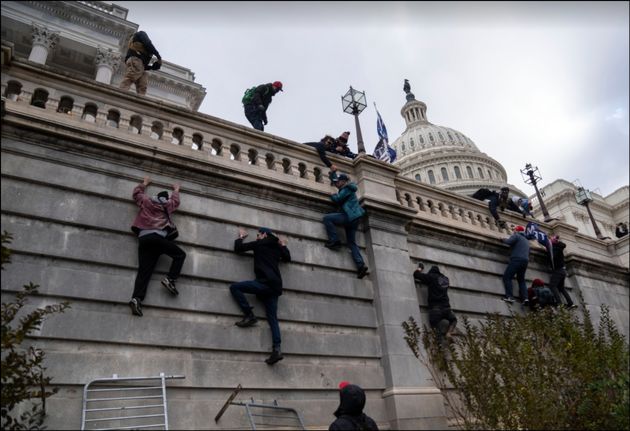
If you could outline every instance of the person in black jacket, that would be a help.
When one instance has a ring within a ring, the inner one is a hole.
[[[261,227],[258,232],[256,241],[243,243],[243,239],[248,236],[247,231],[239,229],[239,235],[234,244],[234,252],[241,253],[252,250],[254,254],[254,264],[255,280],[239,282],[231,285],[230,290],[232,295],[245,315],[243,319],[235,324],[242,329],[256,324],[257,320],[250,305],[245,297],[244,293],[255,294],[265,306],[267,319],[271,330],[273,347],[271,356],[264,361],[271,366],[283,358],[280,347],[281,343],[281,337],[277,314],[278,297],[282,294],[282,280],[278,266],[279,261],[290,262],[291,257],[285,240],[281,240],[268,228]]]
[[[426,275],[423,273],[424,265],[421,262],[413,275],[415,280],[428,286],[428,296],[429,318],[430,326],[436,330],[441,340],[444,337],[450,337],[457,323],[457,319],[451,309],[447,291],[449,286],[449,281],[447,277],[439,271],[438,266],[432,266]]]
[[[120,84],[120,88],[124,90],[128,90],[133,82],[136,86],[136,92],[140,95],[145,95],[147,90],[148,82],[148,76],[145,70],[159,70],[162,63],[160,54],[153,45],[145,31],[139,31],[133,35],[128,45],[128,50],[125,59],[126,70],[125,75]],[[149,64],[154,55],[157,59],[151,66]]]
[[[490,190],[486,188],[482,188],[476,191],[471,197],[480,200],[489,200],[488,208],[495,221],[498,227],[506,227],[505,221],[501,220],[497,211],[498,206],[503,210],[507,205],[509,193],[509,187],[502,187],[499,193]]]
[[[318,142],[307,142],[303,144],[314,147],[317,151],[320,158],[325,165],[333,171],[337,171],[339,169],[326,157],[326,152],[337,154],[353,159],[356,158],[356,154],[351,152],[348,146],[348,139],[350,131],[343,132],[336,140],[331,136],[327,135]]]
[[[552,245],[552,252],[547,254],[549,260],[549,264],[552,270],[549,286],[555,298],[557,306],[561,304],[560,293],[565,297],[567,308],[577,308],[565,288],[565,281],[567,273],[565,268],[564,249],[566,248],[566,244],[560,240],[559,235],[554,235],[550,237]]]
[[[266,112],[270,103],[272,102],[272,97],[280,91],[283,91],[283,84],[279,81],[274,81],[276,82],[258,85],[255,90],[253,96],[249,102],[244,104],[244,112],[246,117],[253,127],[258,130],[264,131],[264,125],[268,124]]]
[[[357,385],[351,384],[347,382],[341,382],[339,386],[340,388],[340,405],[334,413],[337,419],[329,426],[329,431],[356,430],[361,430],[378,431],[378,427],[373,419],[362,412],[366,402],[365,394],[362,388]]]

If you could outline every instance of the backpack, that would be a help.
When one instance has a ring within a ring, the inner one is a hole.
[[[538,287],[534,289],[540,306],[543,307],[551,305],[556,305],[556,301],[554,296],[550,288],[546,287]]]
[[[243,105],[245,105],[251,103],[253,99],[255,91],[257,87],[258,86],[255,86],[245,90],[242,100]]]
[[[445,290],[448,289],[449,285],[449,278],[442,274],[439,274],[437,278],[437,284],[438,284],[440,288]]]

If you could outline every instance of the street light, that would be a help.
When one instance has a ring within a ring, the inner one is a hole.
[[[590,191],[579,186],[575,195],[577,203],[586,207],[588,213],[594,229],[595,234],[598,239],[608,239],[608,237],[604,237],[599,229],[590,209],[589,203],[593,201]]]
[[[343,111],[354,116],[357,135],[357,141],[358,153],[366,153],[365,149],[360,126],[358,116],[366,107],[367,105],[364,92],[357,91],[350,86],[349,90],[345,95],[341,97],[342,103]]]
[[[534,186],[539,203],[544,217],[544,221],[547,222],[553,220],[550,216],[544,203],[541,194],[538,189],[537,184],[542,178],[539,174],[538,167],[532,167],[531,163],[527,163],[524,170],[523,168],[520,172],[521,172],[525,183],[529,184]]]

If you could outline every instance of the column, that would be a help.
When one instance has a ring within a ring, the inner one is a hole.
[[[396,199],[395,187],[396,168],[385,166],[366,157],[355,158],[355,174],[360,187],[362,204],[367,208],[367,216],[364,223],[365,227],[367,263],[371,272],[370,278],[375,292],[375,306],[382,349],[382,365],[384,370],[386,386],[382,394],[385,404],[390,428],[399,430],[412,429],[447,429],[443,396],[432,380],[429,372],[415,357],[405,342],[402,322],[412,316],[418,322],[422,322],[416,289],[411,270],[411,259],[408,247],[408,234],[406,228],[418,210],[400,204]]]
[[[30,54],[28,60],[40,64],[45,64],[49,53],[55,47],[59,40],[59,34],[51,31],[46,27],[44,27],[33,24],[32,28],[33,46]]]
[[[95,58],[96,68],[96,74],[95,81],[110,84],[112,76],[120,64],[120,57],[119,53],[115,52],[110,48],[106,49],[102,47],[97,47],[97,54]]]

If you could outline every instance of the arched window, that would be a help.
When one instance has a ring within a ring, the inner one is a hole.
[[[211,146],[211,154],[214,155],[218,155],[218,156],[222,155],[222,148],[223,144],[220,140],[215,138],[216,139],[212,139]]]
[[[87,103],[84,108],[83,114],[82,117],[85,121],[93,123],[95,122],[98,109],[96,105],[91,103]]]
[[[457,179],[462,179],[460,168],[458,166],[454,166],[454,170],[456,178]]]
[[[161,122],[157,121],[155,121],[152,126],[151,129],[151,133],[150,137],[157,140],[161,139],[161,138],[163,134],[163,126]]]
[[[248,164],[251,165],[255,165],[257,164],[257,160],[258,152],[254,149],[250,149],[248,152]]]
[[[9,81],[6,88],[5,93],[5,97],[10,100],[13,101],[17,101],[20,93],[21,93],[22,89],[22,84],[17,81]]]
[[[473,179],[473,172],[471,167],[470,166],[466,166],[466,168],[467,174],[469,179]]]
[[[230,160],[240,161],[241,160],[240,156],[241,152],[240,146],[234,143],[230,146]]]
[[[133,134],[140,134],[142,129],[142,117],[138,116],[139,115],[135,115],[130,118],[130,123],[128,131],[132,133]]]
[[[447,170],[445,167],[442,167],[441,170],[441,174],[444,181],[449,181],[449,178]]]
[[[432,144],[434,143],[434,139],[432,134],[430,132],[429,135],[429,139]]]
[[[180,145],[183,143],[183,139],[184,133],[182,129],[180,128],[174,128],[172,134],[171,144]]]
[[[192,139],[193,142],[191,148],[194,150],[201,150],[203,145],[203,136],[198,133],[194,133]]]
[[[68,96],[62,96],[59,102],[57,110],[60,113],[71,114],[73,108],[74,102],[72,98]]]
[[[430,184],[434,184],[436,183],[434,174],[432,170],[429,170],[428,173],[429,180]]]
[[[441,132],[438,132],[439,137],[440,141],[444,142],[444,138]]]
[[[482,169],[479,167],[478,166],[478,171],[480,178],[482,178],[483,180],[484,177]]]
[[[491,169],[490,171],[488,168],[487,172],[488,174],[488,178],[491,179],[492,179]]]
[[[36,89],[33,94],[31,101],[31,105],[45,109],[48,98],[49,92],[43,89]]]
[[[414,146],[414,141],[412,137],[410,139],[410,144],[411,148],[414,148],[415,144]]]
[[[419,135],[419,139],[421,144],[424,144],[424,139],[422,135]]]
[[[421,178],[420,174],[416,174],[415,176],[415,180],[419,182],[421,182]]]
[[[118,111],[111,109],[113,110],[109,110],[106,123],[108,127],[118,128],[119,124],[120,117],[120,113]]]
[[[454,141],[452,135],[451,136],[450,131],[447,131],[447,135],[449,139],[449,140],[452,144]]]

